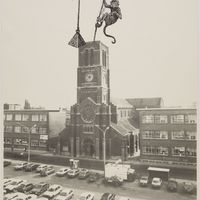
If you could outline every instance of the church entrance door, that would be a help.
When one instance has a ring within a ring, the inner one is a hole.
[[[87,157],[94,157],[95,156],[95,152],[94,141],[93,143],[92,139],[88,138],[86,138],[83,143],[83,155]]]

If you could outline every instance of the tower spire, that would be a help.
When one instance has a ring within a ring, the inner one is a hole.
[[[80,22],[80,0],[78,0],[78,8],[77,23],[77,27],[76,32],[72,39],[70,40],[68,44],[71,46],[78,48],[81,46],[82,46],[86,44],[83,38],[80,33],[79,20]]]

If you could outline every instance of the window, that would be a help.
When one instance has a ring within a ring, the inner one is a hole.
[[[103,50],[102,53],[102,65],[105,66],[106,66],[106,51]]]
[[[172,147],[172,155],[175,156],[185,156],[185,147]]]
[[[162,124],[168,123],[168,119],[167,115],[155,115],[155,123]]]
[[[196,132],[191,132],[187,131],[186,134],[185,139],[188,140],[196,140]]]
[[[6,114],[6,119],[7,121],[11,121],[13,119],[13,115],[11,114]]]
[[[44,128],[40,127],[39,129],[39,133],[42,134],[46,134],[47,132],[47,128]]]
[[[4,138],[4,143],[7,144],[12,144],[12,139],[10,138]]]
[[[15,121],[21,121],[22,117],[21,114],[15,114]]]
[[[17,133],[21,133],[21,127],[19,126],[15,126],[14,128],[14,132]]]
[[[27,145],[28,143],[27,139],[23,139],[18,138],[14,139],[14,144],[19,145]]]
[[[32,115],[32,121],[39,121],[39,115]]]
[[[156,147],[148,146],[144,146],[142,149],[143,154],[146,155],[157,155],[168,156],[168,148],[166,147]]]
[[[94,49],[91,49],[90,52],[90,65],[92,66],[94,63]]]
[[[175,140],[184,140],[185,139],[185,135],[184,131],[173,131],[172,134],[172,139]]]
[[[93,125],[84,125],[83,127],[83,131],[89,133],[93,133]]]
[[[29,115],[25,114],[23,114],[22,119],[24,121],[28,121],[29,119]]]
[[[13,131],[13,127],[11,126],[5,126],[5,132],[12,132]]]
[[[187,123],[192,124],[197,122],[197,115],[185,115],[185,123]]]
[[[42,147],[46,147],[47,146],[46,142],[47,144],[47,140],[39,140],[39,146]]]
[[[38,128],[34,127],[31,129],[31,133],[38,133]]]
[[[186,153],[187,156],[192,156],[196,157],[196,149],[194,148],[187,148]]]
[[[85,62],[85,66],[88,66],[89,62],[89,56],[88,49],[86,49],[85,52],[85,56],[84,60]]]
[[[22,127],[22,132],[25,133],[29,133],[29,128],[27,127]]]
[[[173,124],[177,124],[184,123],[184,115],[172,115],[171,118],[171,123]]]
[[[148,130],[150,131],[144,131],[142,135],[143,137],[143,139],[168,139],[168,132],[166,131],[154,131]]]
[[[47,115],[45,114],[40,114],[40,121],[47,121]]]
[[[38,140],[31,140],[31,146],[34,147],[38,146]]]
[[[154,123],[154,116],[152,115],[146,115],[142,116],[142,123]]]

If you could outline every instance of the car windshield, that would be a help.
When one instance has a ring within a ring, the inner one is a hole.
[[[54,188],[49,188],[49,192],[50,190],[51,192],[57,190]]]
[[[16,185],[18,183],[15,181],[10,184],[12,185]]]
[[[67,196],[67,193],[66,192],[62,192],[61,191],[60,196]]]
[[[153,180],[154,183],[159,183],[159,180]]]
[[[149,178],[145,177],[142,177],[141,180],[147,180]]]
[[[41,188],[43,186],[41,185],[36,185],[35,188]]]

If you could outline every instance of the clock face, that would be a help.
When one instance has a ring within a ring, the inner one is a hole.
[[[95,117],[95,113],[94,108],[90,105],[92,104],[85,104],[80,111],[82,120],[87,123],[90,123],[94,121]]]
[[[92,73],[88,73],[85,75],[85,79],[87,82],[91,82],[92,81],[94,76],[93,75]]]

